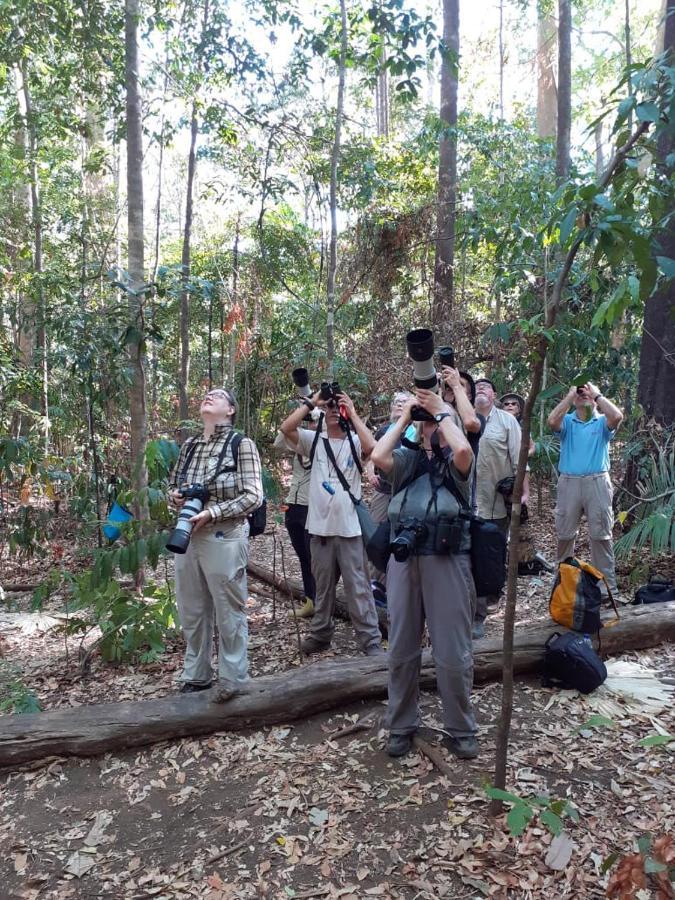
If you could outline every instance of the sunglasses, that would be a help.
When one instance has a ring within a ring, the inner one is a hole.
[[[515,400],[505,400],[503,403],[504,406],[508,405],[511,406],[520,406],[520,405],[519,401]]]

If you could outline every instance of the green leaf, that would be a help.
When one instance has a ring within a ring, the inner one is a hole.
[[[492,799],[496,799],[513,804],[521,804],[524,802],[522,798],[518,796],[487,784],[485,788],[485,792],[488,797]]]
[[[675,736],[668,734],[655,734],[638,741],[638,745],[644,747],[650,747],[666,745],[675,740]]]
[[[540,819],[542,822],[555,837],[563,831],[563,823],[559,816],[555,814],[552,810],[548,809],[541,814]]]
[[[614,864],[616,862],[620,855],[618,852],[613,852],[604,859],[600,867],[600,874],[604,875]]]
[[[649,874],[653,874],[663,872],[667,870],[667,865],[651,857],[647,857],[644,862],[644,869],[645,873]]]
[[[667,257],[657,256],[656,259],[662,272],[668,279],[675,278],[675,260]]]
[[[523,803],[518,803],[512,807],[507,816],[507,824],[512,835],[517,836],[521,835],[534,815],[534,810],[529,806]]]
[[[659,120],[660,114],[658,107],[655,103],[647,102],[643,102],[638,104],[635,111],[637,120],[641,122],[655,122]]]
[[[598,714],[594,714],[585,722],[574,731],[578,732],[583,729],[607,727],[614,727],[615,724],[611,718]]]
[[[639,851],[642,855],[646,855],[649,851],[651,847],[652,839],[651,833],[645,833],[639,838],[637,842]]]
[[[577,211],[575,207],[570,209],[560,225],[560,245],[564,246],[569,238],[575,223],[577,215]]]

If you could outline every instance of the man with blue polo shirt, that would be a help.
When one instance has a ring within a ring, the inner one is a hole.
[[[609,470],[609,445],[623,419],[622,411],[603,395],[595,385],[588,383],[581,387],[573,386],[548,417],[548,425],[560,435],[561,444],[555,518],[558,541],[558,561],[574,555],[575,541],[581,516],[585,513],[588,524],[592,564],[603,573],[613,594],[617,595],[612,530],[614,521],[612,503],[613,491]],[[567,412],[572,404],[575,411]]]

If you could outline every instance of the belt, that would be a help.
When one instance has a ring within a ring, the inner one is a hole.
[[[597,478],[606,476],[609,473],[606,471],[596,473],[591,473],[583,475],[574,475],[562,472],[559,473],[560,477],[565,476],[563,477],[576,479],[585,478]]]

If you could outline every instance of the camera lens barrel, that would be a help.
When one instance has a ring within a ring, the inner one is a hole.
[[[203,500],[197,497],[192,497],[185,502],[178,515],[177,521],[173,531],[167,541],[166,548],[170,551],[177,554],[185,554],[190,541],[193,525],[189,520],[203,510]]]
[[[292,375],[292,379],[295,386],[299,389],[298,392],[300,396],[307,397],[311,396],[311,389],[309,385],[309,380],[308,369],[300,367],[293,370]]]
[[[438,353],[439,360],[442,366],[447,366],[453,368],[455,367],[454,352],[454,348],[447,346],[439,348]]]
[[[433,332],[429,329],[412,329],[406,336],[407,352],[413,363],[413,373],[414,383],[417,388],[433,390],[437,388],[437,376],[433,361],[434,346],[433,341]]]

